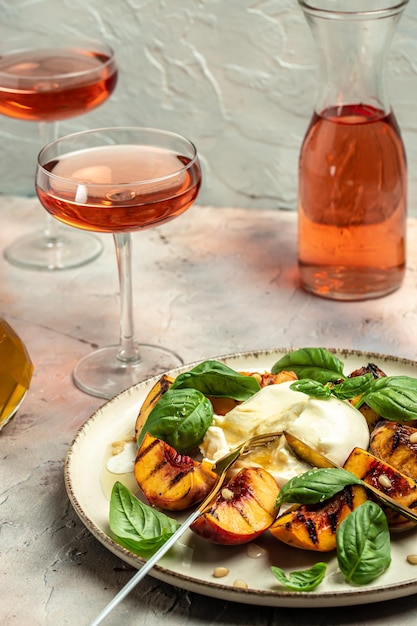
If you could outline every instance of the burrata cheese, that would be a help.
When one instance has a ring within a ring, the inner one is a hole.
[[[287,430],[339,465],[343,464],[355,446],[367,449],[369,444],[369,431],[367,423],[363,415],[349,403],[333,397],[326,399],[313,398],[299,391],[291,390],[292,381],[264,387],[249,399],[234,408],[224,416],[215,416],[212,424],[207,431],[201,446],[202,456],[211,461],[216,461],[233,448],[252,436],[270,432],[280,432]],[[249,466],[261,466],[268,470],[275,478],[281,487],[292,477],[311,469],[310,465],[299,460],[288,446],[284,436],[277,441],[242,457],[234,464],[234,471]]]

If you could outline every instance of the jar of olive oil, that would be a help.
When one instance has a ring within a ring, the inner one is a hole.
[[[26,348],[20,338],[6,321],[0,317],[0,429],[13,417],[20,405],[29,387],[31,381],[33,370],[33,366]]]

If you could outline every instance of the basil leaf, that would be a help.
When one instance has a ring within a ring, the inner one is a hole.
[[[373,384],[374,378],[371,373],[367,373],[367,374],[346,379],[332,387],[332,394],[342,400],[346,400],[354,398],[367,392]]]
[[[297,391],[302,392],[314,398],[324,399],[328,399],[332,394],[331,390],[328,386],[316,381],[309,379],[302,379],[294,382],[290,385],[290,389]]]
[[[309,378],[322,383],[339,380],[341,378],[346,378],[343,374],[343,363],[334,355],[324,348],[305,348],[290,352],[274,364],[271,371],[275,374],[285,370],[295,371],[299,379],[304,378]]]
[[[367,392],[363,394],[360,400],[356,405],[358,407],[365,403],[384,418],[393,421],[404,421],[417,419],[417,379],[405,376],[392,376],[388,377],[383,377],[373,380],[372,384]]]
[[[338,564],[347,581],[360,585],[369,583],[384,573],[391,563],[390,535],[386,517],[381,508],[372,501],[368,500],[347,516],[340,525],[336,533],[337,553]]]
[[[117,481],[114,485],[111,493],[109,521],[110,528],[119,543],[134,553],[147,557],[158,549],[178,528],[179,524],[173,519],[143,503],[131,493],[129,489]]]
[[[307,504],[313,504],[323,502],[342,490],[349,485],[359,485],[363,482],[349,471],[337,468],[322,468],[318,469],[313,469],[292,478],[283,486],[277,498],[276,504],[279,505],[283,502],[289,502]]]
[[[199,391],[195,389],[175,389],[171,387],[161,397],[150,413],[138,438],[139,446],[147,432],[174,447],[177,452],[182,453],[191,449],[200,443],[213,418],[213,408],[211,402]]]
[[[366,374],[366,375],[348,378],[339,383],[332,385],[329,383],[324,384],[314,380],[303,378],[292,383],[290,387],[291,389],[305,393],[311,397],[322,399],[327,399],[332,396],[342,400],[347,400],[358,397],[367,392],[373,383],[374,379],[372,374]]]
[[[260,390],[259,382],[252,376],[244,375],[217,361],[211,361],[210,360],[202,363],[191,370],[180,374],[173,383],[171,389],[188,388],[193,388],[198,390],[207,396],[231,398],[235,400],[243,401],[248,399]]]
[[[312,591],[323,581],[327,568],[327,564],[323,562],[318,562],[309,569],[291,572],[288,576],[285,573],[281,568],[274,566],[270,567],[272,572],[279,582],[290,590],[297,591]]]

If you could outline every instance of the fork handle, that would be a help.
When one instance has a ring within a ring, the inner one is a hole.
[[[127,584],[123,587],[90,625],[91,626],[98,626],[102,621],[112,610],[142,579],[153,567],[158,561],[186,531],[191,525],[209,505],[211,501],[220,490],[228,468],[234,463],[250,442],[246,441],[222,459],[215,465],[214,470],[218,475],[218,479],[204,500],[190,515],[181,525],[177,530],[137,572]]]
[[[131,579],[114,597],[95,619],[91,622],[90,626],[96,626],[102,622],[105,617],[109,614],[118,603],[126,597],[129,593],[144,577],[154,566],[159,560],[175,543],[188,529],[191,525],[199,516],[201,512],[198,507],[181,525],[174,533],[136,573]]]

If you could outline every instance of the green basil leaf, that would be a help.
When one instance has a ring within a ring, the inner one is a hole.
[[[271,371],[275,374],[285,370],[295,371],[299,379],[304,378],[309,378],[325,384],[330,381],[335,381],[345,377],[343,373],[343,363],[334,355],[324,348],[306,348],[293,351],[287,354],[274,364]]]
[[[147,557],[158,549],[177,529],[179,525],[175,520],[158,511],[150,506],[143,503],[131,493],[129,489],[117,481],[114,485],[111,493],[109,521],[110,528],[120,544],[141,556]]]
[[[274,575],[281,584],[290,590],[297,591],[312,591],[323,581],[327,568],[327,564],[323,562],[318,562],[309,569],[291,572],[288,576],[285,573],[281,568],[275,566],[271,566],[271,570]]]
[[[162,396],[150,413],[138,438],[139,446],[147,432],[174,447],[177,452],[182,453],[192,449],[200,443],[213,419],[213,408],[211,402],[199,391],[195,389],[175,389],[171,387]]]
[[[330,387],[319,382],[309,379],[302,379],[294,382],[290,385],[290,389],[297,391],[302,392],[314,398],[324,399],[328,399],[332,394]]]
[[[187,388],[193,388],[198,390],[206,396],[221,397],[231,398],[240,401],[245,401],[260,390],[259,382],[252,376],[244,375],[217,361],[211,361],[210,360],[202,363],[191,370],[183,373],[178,376],[171,387],[172,389]]]
[[[360,585],[369,583],[384,573],[391,563],[390,535],[386,517],[381,508],[372,501],[368,500],[347,516],[340,525],[336,533],[337,553],[338,564],[347,581]]]
[[[283,486],[277,498],[277,506],[284,502],[289,502],[305,504],[313,504],[323,502],[342,490],[349,485],[359,485],[363,482],[349,471],[337,468],[320,468],[318,469],[313,469],[292,478]]]
[[[367,374],[346,379],[332,387],[332,394],[342,400],[346,400],[351,399],[366,393],[371,387],[375,379],[371,373],[367,373]]]
[[[417,419],[417,379],[405,376],[391,376],[389,377],[383,377],[373,380],[372,384],[367,392],[362,395],[360,402],[355,405],[359,407],[364,402],[385,419],[393,421],[404,421]]]

